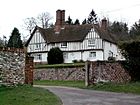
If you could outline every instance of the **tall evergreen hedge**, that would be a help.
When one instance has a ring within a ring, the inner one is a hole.
[[[129,70],[130,74],[131,75],[133,80],[139,80],[140,82],[140,41],[135,41],[137,40],[134,41],[124,42],[120,44],[120,47],[122,51],[123,56],[126,58],[126,63],[125,63],[128,70]]]

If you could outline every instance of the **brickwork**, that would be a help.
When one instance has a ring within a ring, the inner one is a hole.
[[[25,53],[25,50],[24,49],[16,48],[12,48],[4,47],[0,47],[0,51],[3,52],[11,52],[20,54],[21,53]]]
[[[33,57],[26,56],[26,59],[25,66],[26,64],[25,69],[25,84],[29,84],[33,85],[33,67],[34,69]]]

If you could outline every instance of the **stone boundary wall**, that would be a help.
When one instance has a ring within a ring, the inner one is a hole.
[[[84,68],[84,66],[82,67],[78,67],[64,68],[54,68],[40,69],[35,69],[34,72],[34,80],[84,80],[85,78],[85,72],[83,68]]]
[[[89,69],[89,80],[90,84],[93,84],[99,82],[109,82],[122,83],[129,82],[131,79],[128,72],[125,70],[119,62],[111,63],[103,61],[98,61],[94,62],[90,62]],[[85,80],[86,71],[84,66],[82,67],[65,68],[53,68],[39,69],[35,69],[34,72],[34,80]]]
[[[127,70],[125,70],[119,61],[117,62],[112,63],[103,61],[98,61],[96,62],[92,62],[90,63],[89,76],[89,82],[92,84],[99,82],[108,82],[121,83],[125,83],[130,81],[131,79],[131,78]]]
[[[0,46],[0,85],[2,84],[6,85],[10,85],[25,84],[31,84],[32,86],[33,82],[33,67],[34,69],[33,57],[31,57],[26,53],[26,49],[9,48],[1,48]]]
[[[25,54],[23,49],[19,49],[7,48],[0,48],[0,81],[4,84],[23,84],[25,79],[25,75],[24,71],[25,67]]]

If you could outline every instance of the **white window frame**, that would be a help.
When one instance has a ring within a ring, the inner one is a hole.
[[[95,47],[95,39],[88,39],[88,47]]]
[[[67,42],[62,42],[61,44],[61,48],[67,48]]]
[[[34,56],[35,60],[42,60],[42,54],[37,54]]]
[[[90,52],[89,55],[90,58],[96,58],[96,52]]]

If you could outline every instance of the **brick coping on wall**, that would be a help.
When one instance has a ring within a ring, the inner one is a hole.
[[[23,49],[21,48],[16,48],[4,47],[0,47],[0,51],[12,52],[17,53],[25,53],[26,52],[24,48]]]

